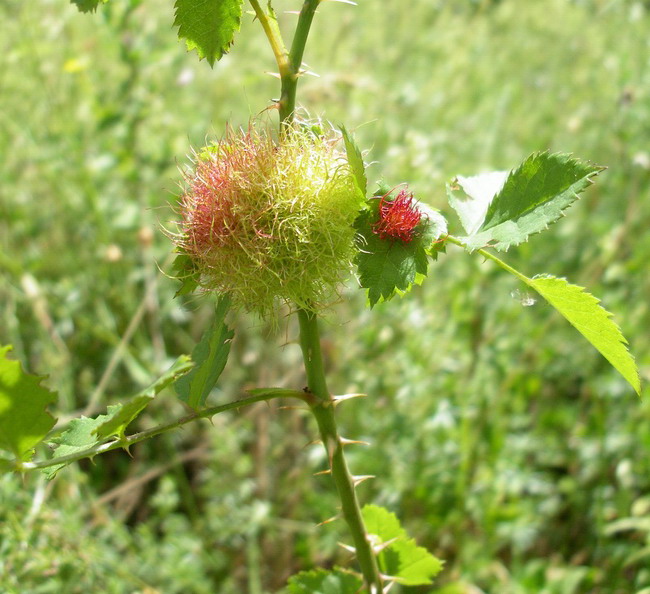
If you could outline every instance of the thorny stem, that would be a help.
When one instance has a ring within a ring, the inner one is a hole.
[[[277,19],[270,3],[268,5],[268,11],[264,11],[257,0],[249,0],[257,18],[260,22],[272,49],[277,63],[281,82],[281,94],[278,106],[280,115],[281,127],[292,123],[295,110],[297,83],[301,74],[302,60],[307,40],[315,12],[321,0],[305,0],[300,12],[290,51],[286,49],[278,24]]]
[[[369,592],[377,594],[383,592],[383,585],[376,558],[365,527],[356,493],[354,480],[348,469],[343,450],[343,443],[338,431],[334,414],[334,401],[327,388],[325,376],[316,314],[300,309],[298,313],[300,328],[300,341],[308,384],[307,401],[317,422],[323,444],[327,453],[331,474],[337,489],[341,503],[343,516],[351,532],[355,547],[356,556]]]
[[[202,418],[208,418],[220,413],[279,397],[293,397],[305,400],[305,393],[284,390],[273,392],[265,392],[236,401],[198,411],[175,420],[123,438],[95,445],[87,449],[64,456],[36,462],[22,462],[16,461],[16,471],[26,471],[51,467],[69,463],[87,458],[119,448],[128,449],[130,446]]]
[[[383,582],[373,550],[364,523],[356,493],[354,479],[348,468],[343,449],[343,441],[339,435],[334,412],[335,403],[327,388],[320,342],[317,316],[312,312],[299,308],[300,342],[308,384],[308,389],[305,398],[317,422],[322,441],[326,450],[331,473],[340,498],[343,516],[350,530],[354,542],[357,559],[370,594],[380,594],[383,590]],[[268,38],[277,61],[281,82],[281,96],[278,104],[280,116],[280,131],[293,123],[298,79],[301,74],[302,62],[306,44],[315,12],[321,0],[304,0],[299,16],[290,50],[287,54],[270,1],[267,14],[261,8],[256,0],[249,0]]]
[[[280,120],[283,125],[292,123],[295,110],[297,84],[301,71],[302,63],[305,47],[315,12],[321,0],[305,0],[300,12],[289,56],[290,71],[285,76],[281,76],[282,89],[279,107],[280,111]]]

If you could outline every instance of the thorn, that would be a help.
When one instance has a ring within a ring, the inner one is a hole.
[[[339,403],[356,398],[367,397],[367,394],[359,393],[353,393],[349,394],[339,395],[331,397],[333,402],[336,407]]]
[[[301,69],[297,74],[297,76],[309,75],[320,78],[320,75],[315,72],[307,70],[303,70]]]
[[[314,473],[313,476],[317,476],[331,474],[331,469],[327,469],[325,470],[324,470]]]
[[[329,1],[338,2],[355,6],[357,6],[357,3],[352,0],[320,0],[320,2]]]
[[[394,542],[398,540],[398,537],[396,537],[384,542],[376,545],[372,545],[372,549],[375,554],[377,555],[385,549],[392,545]]]
[[[352,477],[353,481],[355,487],[362,483],[363,482],[370,479],[376,478],[375,475],[357,475],[359,476],[354,476]]]
[[[278,407],[278,410],[296,410],[309,411],[308,407],[293,405],[284,405],[286,406],[282,406]]]
[[[323,442],[319,439],[308,442],[309,443],[305,444],[304,448],[306,448],[315,445],[322,445]]]
[[[343,446],[348,445],[357,444],[369,446],[370,444],[371,443],[363,441],[357,440],[351,440],[341,437],[339,437],[339,441]]]
[[[320,527],[327,524],[337,520],[341,518],[340,517],[339,515],[336,515],[317,524],[317,527]]]
[[[356,553],[356,551],[355,547],[350,546],[340,542],[337,543],[337,544],[344,549],[354,554]]]
[[[279,79],[281,78],[280,74],[278,73],[266,71],[264,73],[271,76],[276,78]]]
[[[285,15],[286,14],[300,15],[300,11],[290,10],[286,10],[288,11],[283,11]]]

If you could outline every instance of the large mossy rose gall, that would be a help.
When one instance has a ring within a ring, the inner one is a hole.
[[[176,239],[180,249],[191,258],[203,289],[230,296],[233,305],[267,316],[272,313],[280,300],[313,311],[322,308],[336,293],[337,287],[349,274],[356,251],[353,224],[364,201],[346,158],[336,148],[339,139],[315,135],[309,131],[289,130],[278,143],[265,129],[257,130],[251,127],[247,132],[229,130],[221,141],[195,155],[194,168],[185,174],[186,188],[180,203],[181,227]]]

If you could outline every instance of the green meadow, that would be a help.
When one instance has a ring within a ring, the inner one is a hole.
[[[337,407],[343,436],[371,443],[346,450],[353,473],[376,476],[359,487],[359,498],[393,510],[417,541],[446,562],[433,587],[394,587],[394,594],[650,594],[650,406],[646,387],[641,398],[562,317],[489,262],[449,246],[423,284],[404,297],[369,310],[353,278],[321,326],[330,386],[335,393],[366,393]],[[190,353],[212,316],[212,300],[199,296],[173,298],[179,283],[169,278],[176,202],[189,153],[221,135],[226,125],[247,126],[251,117],[278,121],[273,102],[279,93],[274,61],[259,24],[246,14],[231,53],[211,68],[177,40],[171,0],[112,0],[93,14],[81,14],[65,0],[3,0],[0,11],[0,344],[13,344],[13,355],[60,394],[54,413],[61,426],[73,416],[94,415],[148,385],[182,353]],[[352,130],[366,157],[368,178],[394,186],[406,181],[420,200],[448,214],[452,232],[463,232],[446,202],[446,184],[456,176],[513,168],[533,151],[562,151],[607,167],[561,221],[503,257],[526,274],[550,273],[587,288],[616,316],[647,385],[650,370],[650,3],[630,0],[414,0],[410,2],[359,0],[357,5],[323,1],[304,56],[310,71],[297,90],[304,117],[319,117]],[[337,514],[337,500],[328,476],[312,476],[326,464],[313,419],[303,411],[262,404],[192,424],[177,432],[63,469],[53,482],[37,474],[0,476],[0,594],[266,594],[282,592],[289,576],[305,568],[349,564],[344,522],[320,523]],[[295,316],[283,316],[276,329],[242,313],[229,320],[236,331],[229,361],[211,402],[230,402],[255,386],[304,386]],[[169,389],[160,394],[135,425],[141,430],[184,414],[184,407]],[[274,2],[283,29],[293,27],[298,1]]]

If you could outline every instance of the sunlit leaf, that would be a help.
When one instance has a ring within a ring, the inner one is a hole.
[[[525,282],[542,296],[560,313],[596,348],[639,394],[641,389],[639,375],[635,361],[627,348],[627,341],[611,318],[612,314],[599,305],[600,301],[581,287],[569,284],[566,280],[548,275],[544,275],[531,278],[525,278]]]
[[[125,402],[109,406],[107,413],[93,418],[82,417],[71,421],[66,430],[60,435],[50,442],[57,445],[53,459],[60,458],[90,449],[103,443],[113,436],[124,437],[125,430],[145,408],[157,394],[190,370],[193,364],[189,357],[184,355],[179,357],[169,370],[148,387]],[[44,468],[43,471],[50,480],[66,463]]]
[[[0,347],[0,449],[10,452],[19,460],[27,460],[31,458],[32,450],[47,434],[55,423],[55,419],[46,410],[49,405],[56,401],[58,395],[39,385],[44,378],[24,373],[20,362],[8,359],[6,354],[11,350],[11,346]]]
[[[413,586],[431,584],[433,579],[442,569],[442,562],[428,552],[425,548],[417,546],[414,539],[409,538],[396,516],[384,508],[374,505],[365,505],[362,511],[366,528],[372,540],[381,550],[378,556],[378,560],[382,573],[400,584]],[[383,548],[379,545],[389,543]]]
[[[563,215],[564,210],[579,198],[579,194],[591,184],[592,178],[604,169],[595,165],[583,163],[566,154],[545,152],[532,154],[504,180],[504,172],[495,172],[471,178],[458,177],[448,191],[450,203],[459,216],[468,236],[460,238],[469,251],[488,246],[502,251],[526,241],[530,235],[541,232]]]
[[[96,429],[100,426],[116,412],[117,406],[108,407],[108,413],[94,418],[83,417],[71,420],[65,432],[53,439],[51,443],[56,444],[53,457],[54,460],[86,450],[99,444],[106,440],[102,438],[98,438],[95,433]],[[64,462],[54,466],[45,467],[42,471],[48,479],[52,479],[60,469],[71,462]]]
[[[475,234],[482,225],[491,202],[503,186],[510,173],[506,171],[496,171],[469,177],[457,176],[452,185],[447,187],[448,201],[457,214],[465,231],[469,235]],[[463,193],[457,193],[460,189]]]
[[[201,59],[205,58],[211,66],[225,54],[233,43],[234,35],[239,29],[241,20],[243,0],[175,0],[175,18],[174,25],[179,28],[178,34],[180,38],[185,39],[188,50],[196,50]]]
[[[226,364],[230,349],[230,341],[235,333],[225,324],[225,317],[230,305],[228,298],[222,297],[217,304],[214,320],[211,327],[207,330],[193,351],[192,356],[195,366],[188,374],[178,380],[175,385],[177,393],[180,399],[196,410],[200,409],[218,380]]]
[[[108,417],[103,423],[93,430],[99,439],[116,435],[120,438],[124,437],[125,430],[139,415],[153,399],[157,394],[191,370],[194,364],[187,355],[180,356],[168,371],[148,387],[125,402],[110,407]]]
[[[538,293],[574,326],[608,361],[639,394],[641,389],[638,371],[635,361],[627,348],[628,342],[612,319],[612,314],[602,307],[599,300],[581,287],[569,284],[566,280],[549,275],[541,275],[529,278],[490,253],[483,251],[482,253],[494,261],[501,267],[532,288]]]

